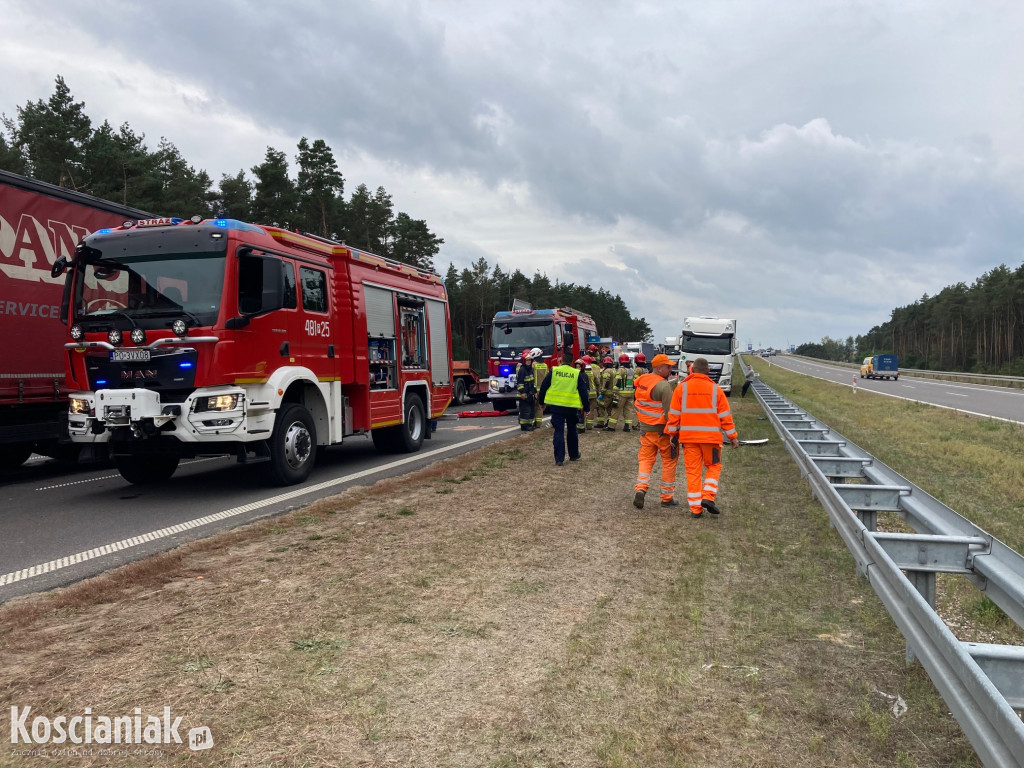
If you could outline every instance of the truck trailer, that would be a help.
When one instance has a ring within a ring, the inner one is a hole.
[[[71,257],[78,242],[93,231],[118,225],[127,219],[148,218],[151,214],[16,174],[0,170],[0,316],[4,353],[0,366],[0,471],[20,466],[34,451],[56,458],[76,459],[80,449],[67,436],[67,391],[65,384],[63,344],[66,330],[59,319],[63,279],[51,277],[51,268],[59,257]]]
[[[896,355],[892,354],[883,354],[865,357],[860,368],[860,378],[877,379],[889,379],[898,380],[899,376],[898,359]]]
[[[490,335],[485,348],[484,334],[488,326],[477,327],[477,348],[487,350],[489,382],[488,397],[496,411],[516,409],[516,371],[522,352],[536,347],[541,349],[544,360],[550,368],[560,364],[563,350],[571,350],[574,359],[580,357],[587,344],[588,338],[598,336],[594,320],[587,314],[571,308],[565,307],[553,309],[518,309],[496,312],[489,327]]]
[[[705,316],[684,318],[680,338],[680,351],[688,363],[700,356],[708,360],[711,379],[718,383],[727,395],[731,394],[734,360],[737,349],[736,320]]]
[[[381,452],[413,452],[430,436],[430,421],[446,410],[452,394],[449,304],[445,288],[438,275],[324,239],[229,219],[196,218],[186,221],[168,218],[134,221],[89,235],[76,248],[72,259],[58,259],[53,272],[67,271],[61,312],[68,325],[64,349],[69,397],[69,433],[77,444],[106,444],[122,476],[133,484],[168,480],[183,457],[234,455],[241,463],[268,462],[271,476],[282,486],[306,480],[319,449],[367,433]]]

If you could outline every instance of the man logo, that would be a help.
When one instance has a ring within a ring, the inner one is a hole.
[[[212,748],[214,744],[210,728],[206,726],[202,726],[190,729],[188,736],[189,738],[189,748],[193,751],[200,751]]]

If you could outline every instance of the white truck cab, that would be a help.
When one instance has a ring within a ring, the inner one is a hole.
[[[734,356],[737,350],[736,320],[706,316],[684,318],[679,340],[681,354],[689,363],[700,356],[708,360],[710,372],[709,377],[716,381],[726,394],[731,394],[734,363]]]

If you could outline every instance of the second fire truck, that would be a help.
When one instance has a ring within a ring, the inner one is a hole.
[[[516,406],[516,369],[523,351],[539,347],[550,369],[560,364],[563,350],[571,351],[574,359],[579,358],[591,337],[598,337],[595,322],[588,314],[566,307],[554,309],[518,309],[496,312],[490,326],[490,339],[485,339],[485,325],[477,328],[477,347],[488,351],[489,398],[496,410],[513,410]]]

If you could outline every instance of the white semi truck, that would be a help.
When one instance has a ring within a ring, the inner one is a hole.
[[[681,354],[689,363],[700,356],[708,360],[711,378],[716,381],[726,394],[731,394],[735,354],[737,350],[736,320],[715,317],[702,316],[684,318],[679,340]]]

